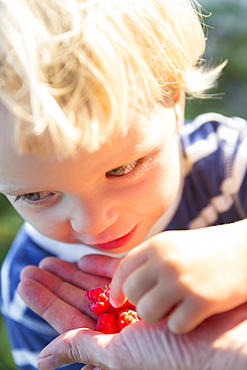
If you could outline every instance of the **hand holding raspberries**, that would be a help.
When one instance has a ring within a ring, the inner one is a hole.
[[[135,322],[139,321],[139,319],[134,305],[127,301],[119,308],[115,308],[111,305],[109,300],[110,294],[110,285],[104,290],[101,288],[91,289],[86,292],[86,296],[90,302],[89,306],[92,313],[98,316],[96,330],[106,334],[112,334],[120,332],[123,328]]]

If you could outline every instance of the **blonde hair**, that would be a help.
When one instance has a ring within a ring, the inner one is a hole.
[[[4,0],[0,0],[0,99],[18,119],[15,124],[15,139],[20,152],[29,152],[42,156],[52,153],[59,158],[71,156],[81,147],[89,151],[95,151],[110,138],[112,133],[118,131],[125,134],[131,125],[130,108],[136,106],[153,107],[155,103],[161,101],[176,88],[182,88],[191,95],[200,94],[213,84],[221,68],[211,70],[207,70],[198,63],[205,50],[205,40],[202,17],[194,2],[189,0]]]

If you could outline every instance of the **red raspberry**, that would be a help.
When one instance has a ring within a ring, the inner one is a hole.
[[[90,302],[89,305],[91,312],[99,316],[97,324],[96,329],[106,334],[113,334],[122,330],[126,326],[140,320],[135,310],[135,306],[128,301],[125,302],[122,306],[118,308],[114,308],[109,302],[110,294],[110,284],[105,290],[98,288],[87,291],[86,294],[87,297]]]
[[[123,310],[119,313],[117,323],[119,333],[124,327],[125,327],[138,321],[139,321],[139,319],[136,311],[129,309],[125,310],[127,309]]]
[[[88,298],[91,302],[89,305],[91,312],[95,314],[95,315],[99,315],[104,312],[107,312],[109,308],[110,304],[109,300],[109,296],[107,296],[105,291],[101,288],[95,288],[97,289],[93,289],[86,292],[87,299]]]
[[[95,288],[97,289],[92,289],[87,291],[86,294],[87,298],[91,301],[94,302],[98,300],[100,294],[104,292],[105,291],[101,288]]]
[[[104,314],[99,315],[97,323],[96,330],[106,334],[113,334],[117,332],[117,323],[115,315],[107,313],[102,313]]]

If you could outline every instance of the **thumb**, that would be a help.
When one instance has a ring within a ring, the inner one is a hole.
[[[111,340],[113,335],[106,335],[84,328],[69,331],[61,335],[54,340],[41,351],[38,360],[38,368],[41,370],[52,370],[64,365],[72,363],[82,363],[92,365],[101,368],[106,368],[106,365],[112,355],[111,351],[106,351],[106,347]]]

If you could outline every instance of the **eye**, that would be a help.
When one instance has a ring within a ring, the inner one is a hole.
[[[19,201],[26,201],[31,203],[40,202],[42,201],[50,195],[52,195],[52,193],[48,192],[33,192],[35,193],[30,193],[19,195],[15,198],[14,203],[18,202]]]
[[[135,161],[134,161],[125,165],[118,167],[115,168],[111,170],[106,173],[106,177],[112,177],[110,176],[116,177],[120,177],[126,175],[132,171],[136,166],[138,162],[138,160],[137,160]]]

